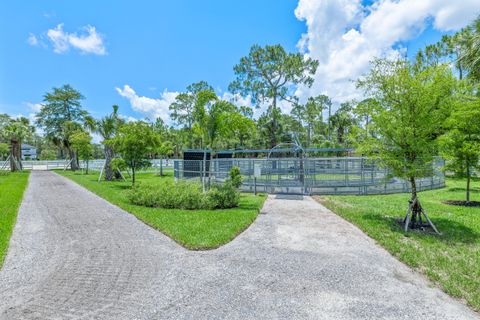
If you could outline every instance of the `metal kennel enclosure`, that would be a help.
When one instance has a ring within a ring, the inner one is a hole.
[[[277,158],[217,158],[205,160],[174,160],[173,166],[175,179],[186,180],[196,180],[206,184],[222,183],[227,179],[230,169],[234,166],[239,167],[243,180],[241,191],[253,192],[255,188],[259,192],[282,194],[301,194],[306,195],[329,194],[350,194],[355,195],[400,193],[411,191],[409,182],[393,176],[389,170],[376,161],[363,157],[347,157],[323,157],[313,158],[299,157]],[[417,180],[417,190],[427,190],[445,187],[445,178],[442,168],[444,161],[438,157],[429,167],[430,175]]]

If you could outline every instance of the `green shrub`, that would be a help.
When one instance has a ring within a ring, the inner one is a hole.
[[[128,199],[133,204],[149,207],[156,207],[195,210],[196,209],[221,209],[238,207],[240,194],[229,180],[223,185],[216,185],[206,192],[202,192],[202,188],[201,184],[192,182],[184,181],[173,182],[169,181],[159,185],[144,184],[140,183],[128,192]]]
[[[224,185],[213,186],[207,193],[208,201],[211,209],[215,209],[230,208],[237,207],[239,204],[240,193],[231,181],[227,181]]]
[[[112,158],[110,162],[110,168],[115,171],[124,171],[127,167],[126,161],[121,158]]]
[[[242,183],[242,179],[240,171],[240,168],[237,166],[233,166],[230,171],[229,174],[229,180],[230,180],[233,187],[238,189],[241,185]]]
[[[175,182],[168,181],[160,185],[139,184],[132,189],[128,194],[129,201],[134,204],[150,207],[174,208],[181,209],[202,209],[208,206],[208,204],[202,191],[201,184],[183,181]]]

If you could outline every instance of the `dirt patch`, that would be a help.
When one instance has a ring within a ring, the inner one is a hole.
[[[443,203],[449,205],[461,206],[470,207],[480,207],[480,202],[478,201],[470,201],[452,200],[448,200],[443,202]]]

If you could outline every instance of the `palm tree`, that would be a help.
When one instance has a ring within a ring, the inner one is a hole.
[[[236,107],[231,103],[227,101],[219,99],[213,91],[209,90],[204,90],[199,92],[197,102],[195,105],[194,114],[194,119],[195,121],[193,127],[194,132],[197,132],[202,139],[202,147],[214,148],[218,137],[222,134],[225,117],[236,110]]]
[[[115,173],[110,166],[111,160],[115,157],[115,153],[111,144],[109,144],[109,140],[114,137],[119,127],[126,122],[119,116],[118,111],[119,106],[115,105],[113,107],[113,111],[110,115],[106,116],[101,119],[97,120],[91,117],[87,117],[85,122],[85,126],[91,131],[100,135],[103,139],[105,158],[105,181],[111,181],[115,177]]]
[[[469,76],[478,80],[480,80],[480,16],[468,27],[467,32],[468,36],[466,40],[467,43],[464,54],[460,56],[459,60],[465,64],[470,71]]]
[[[2,136],[9,140],[10,144],[10,166],[12,172],[22,170],[21,157],[21,147],[22,141],[29,137],[34,131],[34,127],[30,126],[29,122],[27,118],[22,117],[17,119],[10,119],[2,128]]]

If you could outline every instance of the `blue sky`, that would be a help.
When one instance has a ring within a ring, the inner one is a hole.
[[[299,95],[326,93],[342,100],[356,94],[339,89],[336,84],[365,70],[370,55],[385,54],[400,47],[407,47],[410,55],[426,44],[436,41],[446,32],[452,32],[462,26],[455,17],[473,8],[461,4],[453,10],[451,20],[440,22],[438,5],[433,1],[430,9],[412,21],[406,22],[408,30],[400,29],[397,38],[379,39],[370,33],[368,21],[389,21],[393,17],[381,15],[389,10],[367,3],[357,4],[352,13],[351,4],[356,1],[263,0],[222,1],[218,0],[140,1],[32,1],[3,1],[0,11],[0,113],[29,115],[34,112],[34,105],[41,102],[43,94],[53,87],[69,83],[85,96],[84,107],[97,118],[108,112],[113,104],[119,104],[123,115],[138,118],[168,115],[164,109],[177,92],[184,90],[188,84],[201,80],[207,80],[222,95],[233,78],[232,66],[256,43],[263,45],[280,43],[289,51],[301,51],[323,60],[314,88],[299,90]],[[339,41],[350,29],[359,30],[348,45]],[[352,61],[363,55],[365,61],[350,70],[348,58],[350,48]],[[368,47],[356,46],[353,50],[351,44],[359,37],[369,43]],[[305,46],[296,46],[303,34],[307,40]],[[342,79],[328,82],[339,74],[345,73]],[[332,54],[345,51],[346,56]]]

